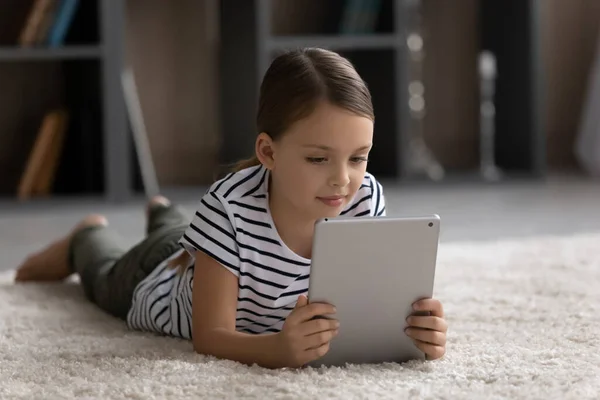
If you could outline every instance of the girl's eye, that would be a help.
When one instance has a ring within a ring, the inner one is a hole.
[[[353,157],[352,159],[351,157],[351,162],[358,164],[365,162],[368,162],[368,158],[364,157]]]
[[[320,164],[325,162],[326,160],[326,158],[322,157],[308,157],[307,160],[308,162],[316,164]]]

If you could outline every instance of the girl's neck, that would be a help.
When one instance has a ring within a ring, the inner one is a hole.
[[[310,259],[312,252],[312,243],[315,221],[311,221],[303,215],[301,211],[296,212],[292,209],[292,205],[287,202],[273,190],[270,190],[269,201],[269,206],[272,218],[275,224],[275,229],[288,248],[298,255],[305,258]]]

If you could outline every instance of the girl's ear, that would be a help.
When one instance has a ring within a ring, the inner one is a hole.
[[[258,159],[267,169],[272,170],[274,166],[274,144],[272,139],[266,132],[261,132],[258,136],[256,140],[255,147],[255,152]]]

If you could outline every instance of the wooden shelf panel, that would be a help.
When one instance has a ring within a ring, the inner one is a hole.
[[[99,59],[102,55],[102,50],[101,46],[69,46],[58,48],[31,48],[9,47],[0,47],[0,61],[32,61],[49,60],[51,61],[89,59]]]
[[[365,35],[349,35],[337,36],[317,35],[295,36],[272,36],[268,38],[267,43],[268,50],[275,50],[305,47],[319,47],[328,48],[334,50],[364,50],[393,49],[398,48],[403,45],[401,36],[393,34],[369,34]]]

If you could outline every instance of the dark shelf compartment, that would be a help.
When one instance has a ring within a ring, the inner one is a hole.
[[[2,171],[0,175],[0,195],[16,196],[17,188],[40,127],[44,114],[49,110],[64,105],[64,75],[61,63],[51,62],[16,62],[0,63],[0,84],[2,96],[0,98],[0,124],[2,128],[0,132],[0,167]]]
[[[480,10],[481,20],[481,48],[492,51],[496,55],[498,72],[497,87],[495,99],[496,113],[496,158],[499,166],[508,171],[535,176],[543,175],[546,169],[545,140],[543,136],[542,117],[542,99],[539,93],[542,86],[543,74],[541,64],[539,30],[539,12],[538,0],[519,1],[493,0],[482,0]]]
[[[353,7],[352,1],[344,0],[326,0],[327,4],[326,10],[321,6],[324,0],[264,0],[262,5],[268,13],[271,29],[269,35],[275,37],[331,36],[335,37],[341,35],[348,36],[355,35],[342,31],[342,25],[347,7]],[[359,32],[355,34],[390,34],[395,31],[394,16],[394,0],[371,0],[368,2],[364,2],[356,12],[363,13],[373,13],[373,28],[366,32]],[[279,17],[285,19],[288,14],[294,14],[294,24],[278,24]]]
[[[60,163],[54,188],[54,194],[63,195],[103,195],[106,191],[105,155],[106,149],[102,134],[105,128],[102,109],[103,95],[101,81],[101,63],[89,60],[85,61],[78,60],[61,63],[64,71],[65,106],[71,112],[71,116],[63,151],[63,156]],[[127,130],[131,152],[129,157],[132,185],[131,189],[133,193],[142,193],[141,173],[138,166],[131,129],[128,125]]]
[[[64,105],[70,114],[69,123],[66,133],[63,150],[53,190],[54,194],[101,194],[104,190],[104,175],[102,159],[104,151],[102,139],[103,126],[102,115],[101,69],[99,62],[90,60],[84,61],[69,61],[61,63],[64,74]]]
[[[396,169],[398,161],[397,149],[399,145],[397,134],[398,129],[396,112],[397,108],[397,100],[395,92],[390,83],[395,81],[396,72],[394,71],[396,52],[392,50],[364,50],[338,51],[341,55],[349,59],[368,86],[371,96],[376,118],[374,128],[374,144],[369,157],[369,171],[379,177],[384,178],[396,178]]]

